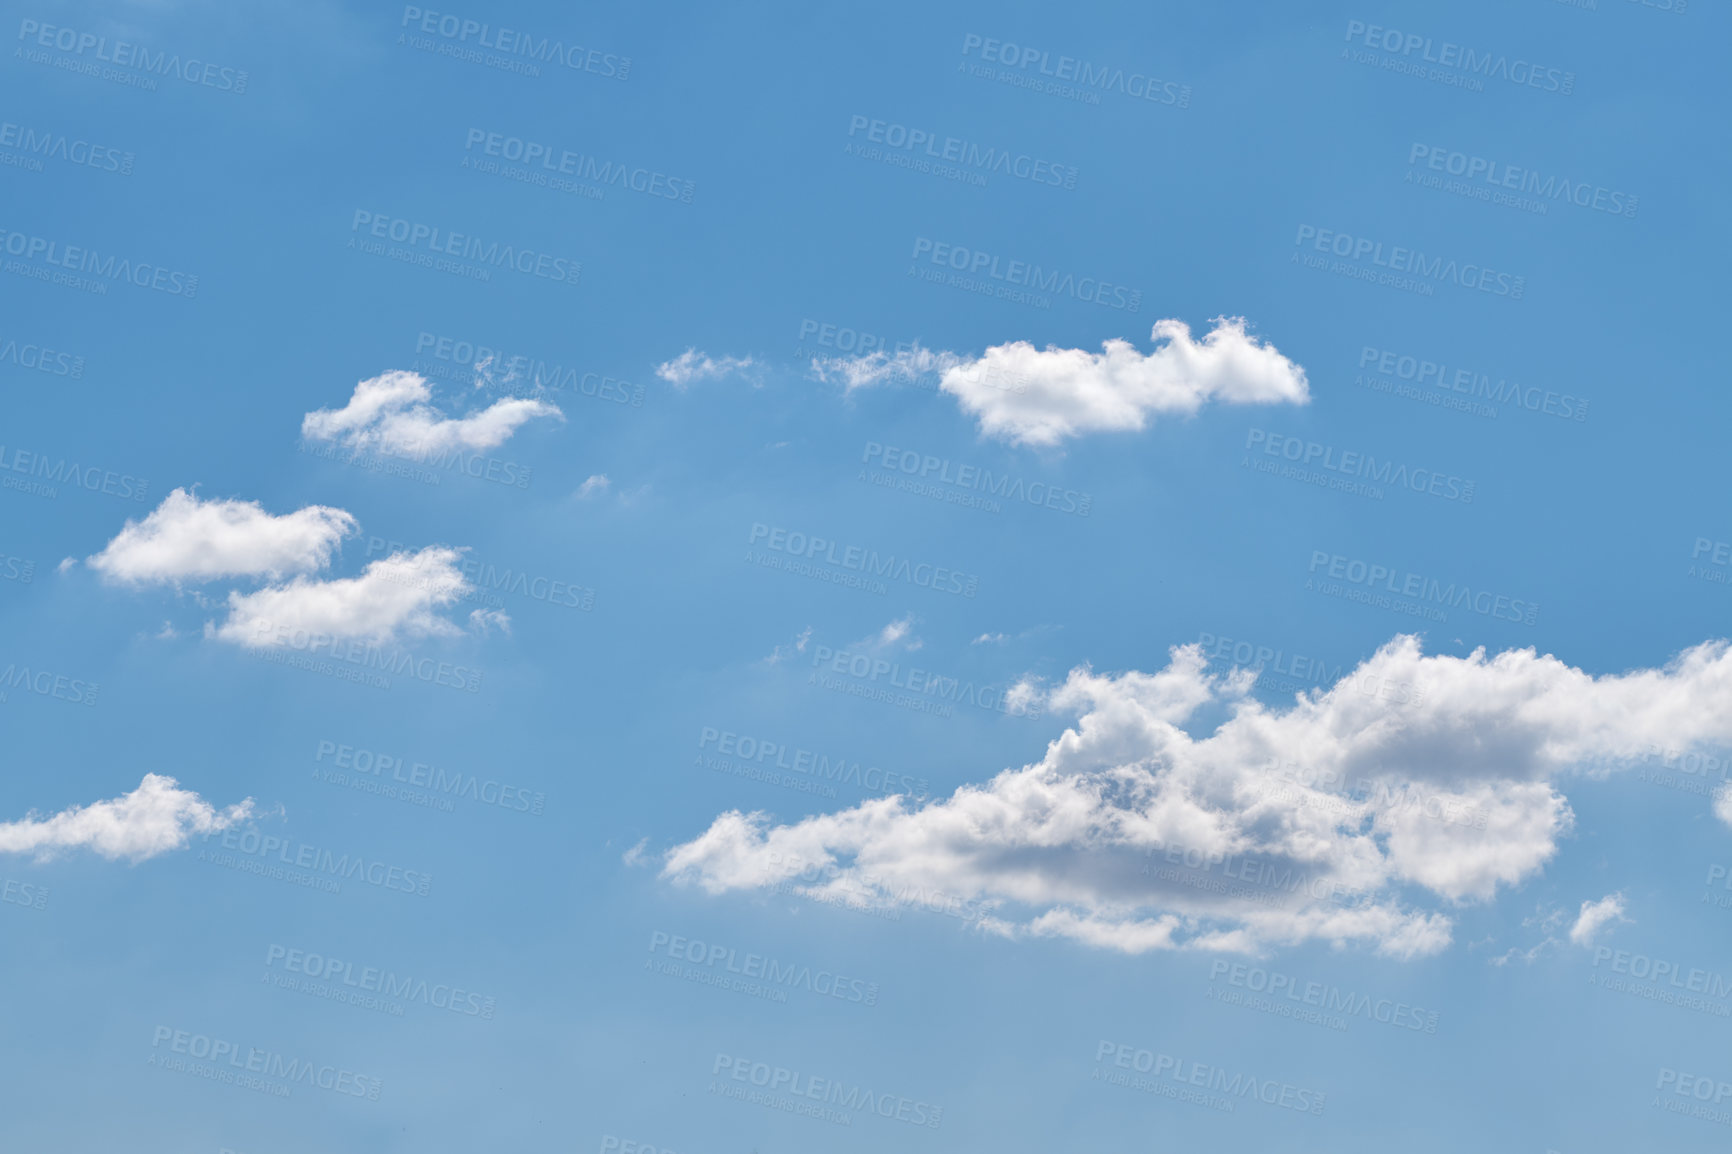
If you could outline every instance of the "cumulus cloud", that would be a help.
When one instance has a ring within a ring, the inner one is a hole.
[[[1595,676],[1531,649],[1459,657],[1423,654],[1418,638],[1398,635],[1341,683],[1273,709],[1252,698],[1253,671],[1210,674],[1200,646],[1176,647],[1163,670],[1109,675],[1079,667],[1054,689],[1024,688],[1048,708],[1077,717],[1039,760],[925,803],[894,795],[782,825],[762,813],[729,812],[663,857],[663,876],[716,894],[784,884],[824,900],[913,903],[941,893],[986,928],[1007,936],[1055,936],[1128,952],[1174,948],[1255,952],[1311,940],[1360,945],[1397,958],[1433,954],[1450,944],[1454,906],[1486,900],[1536,874],[1555,854],[1574,817],[1556,781],[1585,764],[1630,764],[1659,742],[1694,747],[1732,741],[1732,646],[1723,640],[1696,646],[1661,668]],[[1398,700],[1362,689],[1395,681],[1422,691]],[[1225,719],[1193,737],[1202,710]],[[1587,921],[1594,928],[1612,916],[1603,901]]]
[[[350,449],[412,458],[436,455],[455,450],[484,451],[501,445],[531,419],[546,417],[564,420],[560,408],[534,398],[506,398],[460,417],[448,417],[432,403],[428,382],[417,373],[393,370],[358,383],[348,403],[340,410],[321,409],[304,415],[302,433],[307,440],[334,442]]]
[[[196,494],[176,488],[143,521],[129,521],[101,552],[88,558],[87,564],[109,580],[130,583],[203,581],[239,576],[277,578],[326,568],[341,540],[357,531],[358,521],[344,510],[323,506],[309,506],[281,516],[267,513],[259,503],[230,499],[201,500]]]
[[[0,823],[0,853],[34,853],[40,861],[66,850],[86,848],[110,860],[125,858],[135,863],[185,846],[192,835],[218,832],[250,817],[254,809],[251,797],[220,811],[193,791],[180,789],[175,778],[148,773],[136,789],[123,796],[81,807],[77,805],[47,817],[33,812],[21,821]]]
[[[690,348],[678,357],[659,365],[655,370],[658,377],[682,389],[696,382],[719,377],[752,368],[756,363],[752,357],[737,358],[726,356],[716,359],[695,349]]]
[[[611,488],[611,482],[605,474],[596,474],[588,477],[575,492],[575,496],[581,500],[600,494],[604,494]]]
[[[1217,318],[1213,329],[1195,341],[1187,324],[1177,319],[1157,320],[1151,333],[1156,347],[1145,355],[1124,339],[1105,340],[1100,353],[1049,346],[1042,351],[1021,340],[988,348],[979,358],[919,348],[813,361],[813,372],[823,380],[842,382],[849,390],[937,372],[940,389],[956,397],[962,409],[976,418],[983,434],[1015,444],[1048,447],[1088,433],[1143,430],[1152,414],[1194,414],[1206,401],[1234,404],[1307,404],[1309,396],[1305,371],[1271,345],[1248,334],[1244,318]]]
[[[322,581],[303,578],[249,593],[231,592],[228,598],[229,615],[220,627],[207,624],[206,635],[251,648],[291,646],[301,649],[351,639],[381,644],[412,637],[455,635],[462,630],[439,612],[474,590],[460,568],[461,550],[436,545],[414,553],[398,552],[369,564],[359,576]],[[500,626],[509,624],[504,614],[491,614],[478,624]]]
[[[1625,895],[1621,892],[1616,892],[1596,901],[1584,900],[1581,904],[1580,912],[1569,932],[1569,939],[1573,945],[1591,945],[1599,931],[1612,922],[1629,920],[1625,917]]]

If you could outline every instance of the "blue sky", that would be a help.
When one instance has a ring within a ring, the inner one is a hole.
[[[1705,4],[1524,0],[1518,5],[1051,9],[1039,5],[770,10],[37,4],[13,12],[1,107],[0,715],[13,771],[0,780],[0,966],[15,998],[4,1057],[9,1148],[266,1154],[296,1151],[1073,1149],[1720,1150],[1732,1100],[1720,1022],[1731,1013],[1732,806],[1716,799],[1732,749],[1731,556],[1716,307],[1726,254],[1716,58],[1726,17]]]

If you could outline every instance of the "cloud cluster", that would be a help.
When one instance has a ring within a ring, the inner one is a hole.
[[[136,789],[123,796],[81,807],[75,806],[46,818],[33,813],[20,821],[0,823],[0,853],[33,853],[41,860],[65,850],[86,848],[110,860],[125,858],[135,863],[185,846],[192,835],[219,832],[252,816],[253,804],[251,797],[220,811],[193,791],[180,789],[175,778],[148,773]]]
[[[267,514],[259,503],[229,499],[204,501],[183,489],[175,489],[143,521],[128,521],[122,530],[101,552],[87,559],[89,566],[111,581],[134,583],[173,583],[245,576],[277,578],[327,567],[340,541],[358,530],[356,518],[341,509],[312,505],[282,516]]]
[[[474,590],[461,569],[461,550],[442,545],[396,554],[370,563],[358,577],[324,579],[313,575],[329,567],[341,539],[358,531],[357,519],[341,509],[312,505],[282,516],[268,513],[257,502],[201,498],[178,488],[141,522],[129,522],[88,564],[108,579],[130,583],[180,584],[238,577],[267,578],[271,583],[252,591],[232,590],[227,595],[228,617],[221,625],[206,623],[205,636],[253,648],[309,644],[309,637],[332,642],[358,639],[380,644],[407,637],[454,635],[461,630],[439,613]],[[491,612],[470,618],[478,632],[510,626],[504,613]]]
[[[716,893],[788,884],[814,897],[857,904],[928,901],[934,893],[975,912],[981,928],[1012,937],[1049,935],[1128,952],[1180,948],[1255,951],[1312,940],[1361,945],[1398,958],[1436,953],[1451,940],[1450,907],[1488,899],[1540,871],[1574,820],[1556,781],[1576,767],[1634,762],[1656,744],[1689,747],[1732,741],[1732,647],[1720,640],[1689,649],[1664,667],[1596,677],[1531,649],[1457,657],[1423,654],[1418,638],[1398,635],[1339,684],[1273,709],[1248,696],[1254,673],[1210,674],[1199,646],[1177,647],[1163,670],[1110,675],[1077,668],[1056,688],[1024,687],[1024,695],[1076,718],[1039,760],[923,804],[896,795],[781,825],[762,813],[724,812],[701,835],[663,855],[663,876]],[[1572,936],[1592,935],[1623,908],[1611,899],[1584,910]],[[1194,737],[1202,711],[1226,719]],[[1417,694],[1377,693],[1393,684],[1413,686]]]
[[[559,407],[534,398],[506,398],[461,417],[448,417],[432,403],[430,387],[424,378],[413,372],[394,370],[358,383],[347,405],[337,410],[320,409],[304,415],[301,434],[308,440],[338,443],[355,452],[369,451],[409,458],[435,456],[454,450],[485,451],[501,445],[530,420],[547,417],[564,420]]]
[[[1306,372],[1271,345],[1248,334],[1244,318],[1219,318],[1202,340],[1193,340],[1188,324],[1176,319],[1157,320],[1151,333],[1156,346],[1146,355],[1122,338],[1104,341],[1100,353],[1049,346],[1042,351],[1022,340],[992,347],[977,358],[919,348],[813,361],[813,372],[823,380],[840,380],[851,389],[938,372],[940,389],[956,397],[962,409],[976,418],[983,434],[1015,444],[1048,447],[1090,433],[1143,430],[1153,415],[1193,414],[1205,403],[1249,404],[1308,403]]]
[[[715,359],[691,347],[678,357],[657,366],[655,375],[681,389],[697,382],[751,369],[756,363],[752,357],[738,358],[727,356]]]

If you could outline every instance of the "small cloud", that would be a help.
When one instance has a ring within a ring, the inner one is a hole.
[[[983,633],[974,639],[971,643],[972,645],[989,644],[1003,644],[1008,640],[1008,636],[1003,633]]]
[[[794,656],[805,652],[814,631],[813,626],[807,626],[798,636],[791,647],[780,645],[776,646],[770,655],[764,659],[767,664],[777,664]]]
[[[125,858],[135,863],[185,846],[192,835],[220,832],[254,815],[251,797],[220,811],[194,792],[179,788],[175,778],[148,773],[133,792],[83,807],[73,806],[46,818],[33,812],[20,821],[0,823],[0,853],[33,853],[43,861],[66,849],[86,848],[109,860]]]
[[[180,635],[171,622],[165,620],[161,629],[155,636],[158,640],[170,640],[177,639]]]
[[[56,568],[57,573],[63,574],[75,567],[78,563],[75,558],[68,556],[61,561]]]
[[[432,403],[430,385],[417,373],[394,370],[358,383],[348,403],[340,410],[321,409],[305,414],[301,432],[307,440],[336,442],[356,452],[369,451],[410,458],[433,456],[456,450],[483,451],[499,447],[529,420],[544,417],[565,420],[559,407],[534,398],[508,397],[460,417],[449,417]]]
[[[648,838],[644,837],[622,854],[622,860],[627,866],[636,867],[650,863],[647,852]]]
[[[575,494],[578,499],[586,499],[608,492],[611,487],[611,482],[605,474],[596,474],[590,476],[580,485]]]
[[[511,633],[509,616],[501,610],[477,609],[471,612],[469,619],[472,629],[483,637],[488,636],[492,628],[496,628],[507,636]]]
[[[228,577],[264,577],[277,580],[287,575],[312,572],[327,567],[343,539],[359,531],[356,518],[342,509],[315,505],[277,516],[266,512],[259,503],[230,499],[201,500],[195,493],[177,487],[149,515],[138,521],[130,520],[102,551],[88,558],[88,565],[108,581],[127,584],[201,582]]]
[[[689,348],[675,359],[660,364],[655,370],[658,377],[681,389],[697,382],[747,370],[754,367],[756,363],[752,357],[737,358],[728,356],[713,358],[693,348]]]
[[[1572,944],[1584,946],[1591,945],[1599,931],[1614,922],[1627,922],[1625,896],[1620,890],[1597,901],[1584,900],[1581,904],[1580,912],[1569,932],[1569,938]]]

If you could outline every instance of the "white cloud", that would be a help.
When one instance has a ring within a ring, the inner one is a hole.
[[[606,493],[611,488],[611,483],[605,474],[595,474],[587,478],[576,491],[575,496],[579,499],[587,499],[594,495]]]
[[[1613,921],[1627,921],[1625,914],[1625,895],[1621,892],[1615,892],[1597,901],[1584,900],[1581,905],[1580,913],[1569,932],[1569,939],[1573,945],[1591,945],[1600,930]]]
[[[756,363],[752,357],[737,358],[726,356],[716,359],[690,348],[676,358],[661,364],[655,369],[657,377],[682,389],[693,383],[722,376],[752,368]]]
[[[940,373],[939,388],[955,396],[963,410],[976,418],[983,434],[1016,444],[1050,446],[1088,433],[1143,430],[1152,414],[1193,414],[1207,401],[1234,404],[1308,403],[1306,371],[1269,344],[1247,334],[1244,318],[1216,318],[1215,325],[1201,340],[1193,340],[1188,325],[1176,319],[1158,320],[1152,330],[1155,349],[1145,355],[1124,339],[1105,340],[1100,353],[1049,346],[1043,351],[1022,340],[988,348],[978,359],[919,348],[857,357],[813,360],[813,372],[823,380],[840,380],[850,389],[931,373]]]
[[[1361,665],[1352,678],[1275,710],[1248,696],[1254,673],[1210,674],[1199,646],[1178,647],[1160,672],[1105,675],[1081,668],[1049,691],[1025,685],[1023,693],[1078,720],[1050,744],[1043,759],[926,803],[891,796],[781,826],[762,813],[724,812],[700,836],[665,853],[663,875],[717,893],[789,883],[813,896],[858,901],[910,901],[908,894],[946,893],[982,911],[981,926],[1003,934],[1061,936],[1122,950],[1185,948],[1254,951],[1311,940],[1360,944],[1399,958],[1438,952],[1451,941],[1450,907],[1489,899],[1540,871],[1574,819],[1556,781],[1589,762],[1631,764],[1660,741],[1687,748],[1732,740],[1732,647],[1722,640],[1696,646],[1662,668],[1594,676],[1530,649],[1461,657],[1422,654],[1418,638],[1399,635]],[[1353,687],[1389,679],[1419,687],[1419,699],[1397,702]],[[1191,733],[1203,708],[1226,717],[1211,731]]]
[[[0,853],[35,853],[40,860],[69,849],[87,848],[112,861],[123,857],[136,862],[185,846],[191,835],[221,831],[252,816],[253,804],[250,798],[219,811],[193,791],[180,789],[175,778],[148,773],[134,791],[118,798],[70,808],[46,818],[33,812],[21,821],[0,823]]]
[[[473,590],[459,568],[461,550],[436,545],[413,554],[400,552],[373,562],[357,577],[320,581],[303,578],[250,593],[230,592],[228,599],[229,615],[220,628],[207,624],[206,635],[252,648],[283,646],[307,648],[355,638],[381,644],[403,638],[459,634],[460,628],[437,612]]]
[[[110,580],[135,583],[154,582],[207,581],[222,577],[259,576],[273,579],[327,567],[340,541],[358,530],[356,518],[341,509],[312,505],[284,515],[267,514],[259,503],[230,499],[200,500],[196,494],[176,488],[142,521],[129,521],[101,552],[87,559],[89,566]]]
[[[814,630],[813,626],[808,626],[798,634],[792,648],[778,644],[764,662],[771,665],[778,664],[806,651]]]
[[[543,416],[564,420],[560,408],[534,398],[506,398],[461,417],[448,417],[431,403],[431,390],[426,380],[416,373],[394,370],[358,383],[349,402],[339,410],[319,409],[304,416],[301,434],[309,440],[337,442],[350,449],[413,458],[436,455],[453,450],[487,451],[507,441],[524,423]]]

